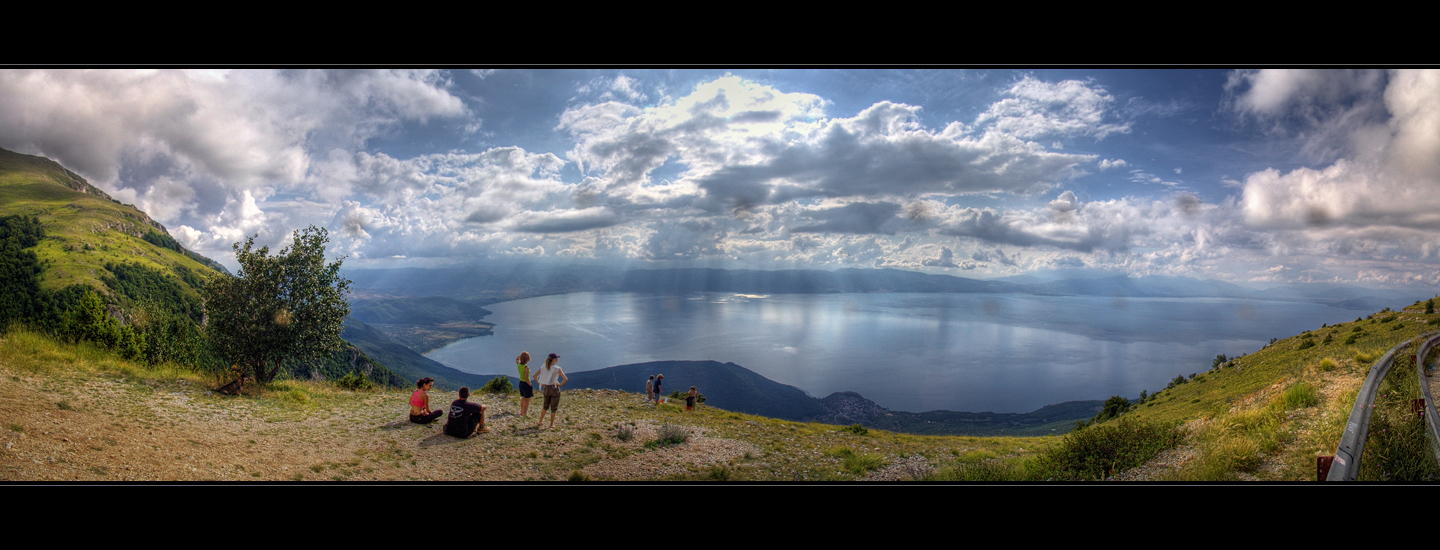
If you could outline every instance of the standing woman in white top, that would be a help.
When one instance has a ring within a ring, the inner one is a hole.
[[[551,352],[545,362],[544,367],[535,370],[532,379],[541,385],[543,397],[543,402],[537,429],[542,427],[546,409],[552,412],[550,425],[552,429],[558,410],[558,405],[560,398],[560,387],[569,381],[563,371],[557,366],[559,356]]]

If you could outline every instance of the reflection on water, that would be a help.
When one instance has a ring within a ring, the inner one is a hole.
[[[460,341],[429,354],[429,358],[470,373],[493,374],[513,372],[513,358],[522,350],[541,357],[554,351],[564,358],[562,366],[573,372],[655,360],[714,360],[739,364],[773,380],[798,387],[819,398],[836,391],[856,391],[890,409],[916,411],[939,409],[1020,413],[1062,401],[1138,395],[1141,390],[1157,391],[1177,375],[1205,371],[1216,354],[1252,353],[1270,339],[1355,318],[1355,311],[1310,304],[1226,299],[1133,298],[914,293],[751,295],[712,293],[680,297],[608,292],[546,296],[490,305],[495,335]]]

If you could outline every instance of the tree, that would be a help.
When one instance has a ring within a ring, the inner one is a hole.
[[[212,347],[222,357],[239,365],[262,383],[267,383],[281,371],[287,361],[315,358],[341,350],[345,344],[339,336],[349,309],[344,297],[349,291],[350,281],[338,276],[343,257],[325,265],[325,248],[329,233],[323,228],[310,227],[294,233],[292,245],[269,257],[269,247],[254,248],[255,235],[233,245],[240,270],[236,276],[216,276],[205,284],[207,331]]]

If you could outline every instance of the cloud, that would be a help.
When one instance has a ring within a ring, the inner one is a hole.
[[[1222,110],[1237,114],[1243,120],[1258,122],[1274,137],[1294,136],[1305,155],[1315,162],[1330,162],[1384,146],[1390,132],[1385,122],[1389,117],[1384,94],[1389,79],[1399,74],[1375,70],[1297,69],[1238,70],[1231,73],[1226,84]]]
[[[514,231],[530,233],[559,233],[581,231],[614,226],[621,222],[620,218],[610,209],[598,206],[585,209],[532,213],[515,223],[510,229]]]
[[[990,131],[977,138],[963,134],[957,124],[937,132],[919,127],[917,107],[881,102],[850,119],[827,120],[804,128],[805,134],[788,134],[789,140],[770,138],[763,149],[771,155],[758,163],[728,165],[696,179],[707,200],[699,204],[710,209],[741,209],[811,197],[888,197],[935,193],[954,195],[993,192],[1025,192],[1042,190],[1072,175],[1076,164],[1090,160],[1092,156],[1051,153],[1038,144]]]
[[[952,250],[946,247],[941,247],[939,258],[929,259],[922,261],[922,265],[928,267],[958,267],[954,261],[954,255]]]
[[[1172,187],[1178,186],[1180,182],[1167,181],[1153,174],[1138,169],[1130,170],[1129,181],[1145,184],[1157,184]]]
[[[1113,99],[1104,89],[1081,81],[1069,80],[1056,83],[1047,83],[1027,75],[1005,92],[1008,97],[992,105],[976,119],[976,126],[988,125],[995,130],[1027,140],[1050,136],[1092,136],[1099,140],[1113,133],[1129,133],[1129,123],[1105,123],[1104,119]]]
[[[303,179],[312,144],[355,146],[402,121],[464,115],[462,102],[447,91],[441,74],[427,71],[378,71],[292,72],[243,70],[214,72],[201,71],[25,70],[0,73],[0,137],[6,147],[36,150],[105,183],[112,183],[127,155],[142,159],[157,155],[169,156],[240,186],[251,187],[279,180]]]
[[[588,173],[597,173],[595,188],[609,198],[648,204],[658,200],[685,202],[710,212],[748,212],[762,206],[810,198],[885,198],[940,193],[1037,192],[1075,174],[1074,167],[1094,156],[1053,153],[1041,145],[1002,131],[968,132],[965,125],[954,121],[939,131],[922,126],[915,106],[880,101],[850,118],[825,118],[823,98],[809,94],[792,94],[730,75],[699,85],[687,96],[643,108],[615,101],[570,107],[561,117],[559,128],[576,139],[576,145],[566,156]],[[1049,98],[1033,85],[1015,89],[1019,96],[1056,108],[1061,115],[1085,118],[1096,105],[1077,109],[1060,109],[1057,103],[1069,92],[1076,101],[1097,101],[1101,95],[1081,93],[1072,85],[1060,86],[1058,96]],[[668,185],[650,181],[650,173],[672,160],[685,170]],[[1114,127],[1082,132],[1076,122],[1056,122],[1072,131],[1099,135],[1120,130]]]
[[[1400,70],[1389,73],[1386,78],[1350,78],[1349,86],[1374,85],[1371,95],[1384,98],[1383,139],[1377,140],[1372,126],[1353,126],[1350,142],[1367,142],[1373,145],[1348,151],[1349,155],[1322,168],[1302,167],[1285,172],[1272,168],[1248,174],[1243,180],[1243,209],[1246,222],[1257,228],[1296,232],[1309,242],[1338,251],[1367,250],[1360,242],[1373,241],[1381,250],[1401,246],[1414,252],[1423,251],[1422,242],[1440,236],[1440,173],[1440,81],[1440,72],[1429,70]],[[1256,102],[1278,117],[1283,106],[1300,110],[1302,102],[1289,96],[1309,97],[1311,102],[1330,97],[1323,93],[1291,90],[1272,83],[1278,90]],[[1314,76],[1300,83],[1319,88]],[[1350,94],[1362,93],[1346,88]]]
[[[848,233],[863,234],[882,233],[881,226],[893,218],[900,209],[899,204],[889,203],[854,203],[839,207],[807,211],[806,215],[817,222],[793,228],[792,233]]]
[[[1128,163],[1122,159],[1116,159],[1112,160],[1108,159],[1102,159],[1099,163],[1099,168],[1103,171],[1115,168],[1122,168],[1128,165]]]

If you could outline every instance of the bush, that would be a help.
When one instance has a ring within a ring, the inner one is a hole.
[[[842,467],[856,476],[864,475],[867,471],[877,469],[885,463],[879,455],[857,453],[852,449],[845,447],[834,447],[823,452],[823,455],[840,459]]]
[[[1307,408],[1318,404],[1318,400],[1315,388],[1309,384],[1303,381],[1295,384],[1289,387],[1284,394],[1284,403],[1287,410],[1294,409]]]
[[[645,447],[652,448],[659,448],[686,442],[689,436],[689,432],[678,426],[665,424],[659,431],[657,439],[647,443]]]
[[[729,468],[723,465],[717,464],[710,467],[706,475],[707,479],[715,481],[729,481],[733,478],[733,473]]]
[[[1335,370],[1338,365],[1333,359],[1327,358],[1321,361],[1317,369],[1323,372],[1329,372]]]
[[[868,435],[868,429],[857,423],[850,426],[845,427],[841,428],[840,432],[841,431],[852,433],[856,435],[862,435],[860,436]]]
[[[842,459],[842,466],[848,471],[857,476],[863,475],[868,471],[877,469],[884,465],[884,461],[880,456],[871,454],[854,454]]]
[[[335,381],[335,385],[341,388],[356,391],[372,389],[375,385],[358,372],[352,371],[341,378]]]
[[[993,460],[976,463],[958,463],[940,470],[926,477],[922,481],[957,482],[985,482],[1012,481],[1022,478],[1021,474],[1014,465],[1006,462]]]
[[[1075,480],[1091,480],[1102,479],[1123,470],[1141,465],[1162,451],[1178,445],[1183,437],[1177,425],[1142,422],[1122,418],[1118,423],[1095,426],[1066,435],[1060,444],[1037,457],[1030,476],[1036,479]]]
[[[1212,370],[1220,367],[1229,360],[1224,354],[1218,354],[1212,362]]]
[[[634,432],[630,426],[617,423],[616,426],[616,438],[623,442],[628,441],[633,438]]]
[[[516,391],[512,385],[508,376],[501,375],[487,382],[479,391],[492,394],[509,393]]]
[[[1132,404],[1125,398],[1121,396],[1113,396],[1104,403],[1101,411],[1094,417],[1090,420],[1089,424],[1098,424],[1120,416],[1127,412],[1132,408]]]

